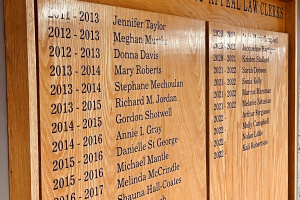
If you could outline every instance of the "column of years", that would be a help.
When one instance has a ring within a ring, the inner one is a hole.
[[[211,135],[214,150],[212,155],[214,160],[226,157],[226,145],[231,139],[233,133],[234,135],[234,127],[229,125],[233,122],[230,120],[230,116],[236,111],[237,82],[236,51],[236,32],[231,30],[221,29],[213,29],[212,40],[212,57],[212,62],[210,70],[210,76],[211,77],[210,87],[212,91],[213,99],[212,105],[210,106],[213,119],[210,123],[213,129],[213,135]]]
[[[42,135],[43,154],[47,154],[48,156],[42,156],[42,167],[49,166],[52,174],[48,174],[46,170],[42,170],[42,179],[47,180],[45,187],[51,186],[53,195],[50,199],[57,200],[63,200],[90,199],[102,195],[105,187],[102,179],[105,174],[105,170],[101,163],[105,156],[102,146],[105,135],[102,129],[103,122],[102,109],[104,103],[102,100],[103,85],[102,78],[102,72],[103,68],[101,60],[103,59],[103,51],[101,47],[101,17],[100,13],[81,10],[77,12],[70,10],[48,7],[48,14],[49,12],[47,27],[48,46],[47,51],[38,53],[46,54],[49,58],[48,69],[42,69],[40,73],[40,79],[46,79],[44,72],[48,72],[49,81],[41,87],[41,94],[49,104],[49,108],[41,108],[48,111],[48,113],[42,113],[42,119],[47,121],[44,127],[46,131],[41,133],[49,135]],[[48,91],[47,95],[44,91]]]

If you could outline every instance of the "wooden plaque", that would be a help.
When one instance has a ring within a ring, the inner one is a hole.
[[[258,199],[262,200],[277,199],[288,199],[288,190],[288,78],[288,64],[287,60],[288,52],[288,38],[287,34],[230,26],[224,24],[210,23],[209,28],[209,138],[210,184],[210,200],[241,199]]]
[[[206,168],[205,105],[205,22],[196,20],[151,13],[70,0],[38,0],[38,45],[39,97],[41,172],[41,200],[116,199],[121,200],[138,199],[206,199]]]

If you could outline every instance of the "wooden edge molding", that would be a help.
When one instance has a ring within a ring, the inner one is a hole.
[[[10,199],[15,200],[19,199],[26,200],[35,200],[39,199],[39,191],[38,144],[37,91],[36,64],[34,6],[34,0],[4,0],[5,31],[6,47],[7,92],[8,108],[8,124],[9,146],[10,192]]]
[[[288,122],[289,126],[289,151],[288,149],[289,155],[289,200],[297,199],[296,195],[297,167],[296,169],[297,159],[296,153],[297,147],[297,143],[296,136],[297,134],[296,129],[297,123],[295,123],[297,118],[297,102],[296,98],[297,90],[297,83],[296,78],[297,74],[296,55],[296,30],[295,26],[296,20],[296,5],[295,7],[296,2],[292,1],[287,3],[286,10],[286,31],[289,35],[289,52],[288,56],[289,60],[288,86],[289,90],[289,117]]]

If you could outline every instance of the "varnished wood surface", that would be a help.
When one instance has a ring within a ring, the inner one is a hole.
[[[9,150],[9,161],[10,195],[10,199],[14,200],[18,199],[31,200],[35,200],[39,199],[39,195],[38,142],[37,117],[37,94],[35,56],[35,39],[34,35],[35,31],[34,16],[34,2],[30,0],[24,1],[4,1],[5,19],[6,56],[7,84],[8,118]]]
[[[286,32],[289,33],[289,53],[288,57],[289,61],[289,81],[288,85],[289,89],[289,115],[288,119],[289,131],[289,199],[292,200],[297,198],[297,191],[296,187],[297,183],[297,179],[296,178],[298,173],[297,170],[297,153],[296,155],[297,147],[297,140],[298,130],[296,121],[298,113],[297,108],[298,110],[297,100],[298,94],[297,87],[298,89],[297,81],[298,83],[297,72],[297,68],[296,60],[296,50],[297,44],[296,46],[297,39],[296,34],[297,28],[294,26],[297,24],[296,17],[297,19],[296,8],[296,2],[287,2],[287,10],[288,12],[286,22]]]
[[[210,141],[209,145],[210,185],[210,200],[242,199],[256,199],[265,200],[274,199],[279,200],[288,198],[288,124],[287,120],[288,116],[288,38],[286,34],[244,28],[222,24],[210,23],[209,28],[209,102],[209,133]],[[263,52],[262,48],[272,48],[271,52]],[[228,56],[236,58],[235,62],[228,61]],[[223,62],[216,59],[220,55],[224,56]],[[236,44],[235,48],[228,48],[228,44]],[[259,95],[256,89],[267,91]],[[223,73],[219,72],[216,68],[223,67]],[[222,96],[215,95],[219,91],[223,91]],[[270,60],[258,61],[257,57]],[[216,120],[216,116],[222,116],[222,120]],[[223,127],[221,131],[215,131],[219,127]],[[221,36],[219,31],[223,31],[225,35]],[[224,44],[224,48],[219,48],[220,44]],[[257,48],[253,51],[244,49]],[[261,69],[267,71],[259,71],[255,69]],[[219,85],[220,79],[224,82]],[[218,107],[219,103],[225,106]],[[234,89],[236,94],[232,95]],[[222,142],[216,144],[218,140]],[[232,68],[236,69],[235,73]],[[267,124],[259,124],[261,122]],[[218,152],[222,152],[221,156]]]
[[[84,1],[100,3],[117,6],[137,9],[149,11],[182,16],[192,18],[219,23],[223,23],[251,28],[273,31],[285,32],[290,35],[289,42],[289,87],[289,113],[288,117],[289,125],[289,190],[289,199],[294,200],[296,195],[295,188],[295,178],[297,173],[295,169],[296,161],[295,162],[296,154],[295,152],[296,142],[295,138],[297,134],[295,127],[296,125],[295,121],[296,111],[295,98],[296,100],[296,89],[295,85],[297,82],[295,78],[295,69],[297,68],[295,64],[295,47],[296,49],[294,34],[295,36],[295,7],[296,1],[290,0],[292,1],[262,1],[272,4],[284,7],[284,19],[282,20],[269,17],[264,17],[258,14],[248,13],[241,10],[228,9],[220,6],[220,3],[216,6],[209,3],[214,1],[206,1],[202,4],[200,1],[178,0],[177,1],[169,0],[163,2],[158,0],[150,1],[131,0],[127,1],[109,0],[84,0]]]
[[[20,129],[20,121],[24,122],[29,119],[26,117],[21,121],[23,115],[19,115],[19,108],[28,106],[31,102],[26,102],[28,90],[26,87],[28,80],[32,80],[36,79],[36,75],[28,76],[29,66],[25,58],[27,54],[36,54],[24,44],[28,38],[24,32],[25,22],[32,21],[29,14],[33,14],[33,10],[26,6],[24,2],[14,1],[6,1],[5,5],[6,27],[6,33],[7,71],[12,75],[8,75],[8,104],[9,114],[10,154],[11,161],[10,169],[15,169],[15,173],[10,173],[10,185],[12,197],[21,196],[23,200],[29,198],[29,195],[25,195],[24,191],[29,191],[33,184],[28,184],[29,177],[28,157],[22,156],[18,163],[12,162],[14,155],[27,154],[28,150],[28,142],[29,129],[25,122]],[[251,16],[256,16],[256,14],[242,14],[232,13],[230,9],[220,12],[212,13],[211,10],[216,10],[214,6],[205,7],[197,5],[201,2],[194,2],[183,1],[178,3],[174,3],[166,1],[162,2],[148,1],[116,1],[96,0],[99,2],[118,6],[163,13],[183,16],[200,19],[207,19],[212,16],[211,20],[217,22],[222,22],[249,27],[284,32],[288,32],[291,36],[295,31],[295,24],[290,20],[295,18],[293,11],[293,2],[289,3],[278,3],[285,7],[290,16],[286,15],[284,22],[272,18],[266,17],[258,21],[258,16],[252,19]],[[289,123],[290,137],[289,152],[295,151],[294,140],[294,136],[295,132],[293,127],[294,123],[294,105],[289,102]],[[292,184],[292,180],[295,175],[295,171],[293,155],[290,154],[291,158],[289,159],[290,167],[289,184]],[[290,64],[295,61],[295,57],[290,56],[289,61],[289,70],[295,70],[295,65]],[[289,43],[289,53],[292,54],[295,47],[295,43]],[[290,95],[294,93],[290,91],[289,96],[290,101],[294,101],[295,96]],[[290,85],[295,85],[293,77],[289,77]],[[290,199],[294,199],[294,191],[290,191]],[[31,172],[36,181],[38,173]],[[22,184],[22,190],[15,186],[20,184],[20,180]],[[39,193],[35,190],[31,190],[33,195],[37,195]],[[30,121],[34,123],[37,121],[35,116]],[[31,29],[29,32],[32,40],[33,31]],[[20,65],[24,66],[20,70],[16,67]],[[25,94],[18,99],[14,99],[21,94]],[[29,111],[21,112],[27,116]],[[30,164],[29,165],[36,169],[36,163],[34,165]],[[38,160],[32,156],[32,160],[35,162]],[[25,13],[26,12],[28,16],[26,21]],[[202,7],[204,7],[204,11],[202,13]],[[286,27],[289,22],[290,26]],[[18,135],[21,130],[22,134]],[[293,190],[290,185],[289,189]],[[290,76],[294,76],[290,72]],[[13,67],[16,70],[12,71]],[[21,136],[22,138],[17,140]]]
[[[257,1],[257,9],[254,13],[254,4],[249,5],[249,1],[233,1],[230,0],[228,5],[224,3],[221,6],[221,1],[207,0],[202,1],[200,0],[166,0],[162,1],[158,0],[145,1],[137,0],[128,0],[124,1],[114,0],[82,0],[84,1],[110,5],[128,8],[131,8],[167,14],[175,15],[192,18],[208,21],[229,24],[251,28],[255,28],[273,31],[285,32],[285,26],[286,4],[283,2],[274,0],[262,1]],[[261,7],[263,3],[267,3],[267,7],[270,5],[277,7],[283,8],[283,19],[263,15],[265,14],[265,6]],[[231,3],[235,2],[235,5]]]
[[[38,6],[39,16],[38,20],[39,70],[41,157],[41,199],[46,200],[75,193],[76,198],[85,198],[86,189],[94,188],[100,185],[104,185],[103,194],[93,199],[123,199],[122,195],[126,196],[145,193],[139,199],[206,199],[206,165],[205,98],[205,23],[201,21],[190,19],[119,8],[75,1],[53,1],[39,1]],[[168,81],[182,82],[183,87],[134,91],[118,91],[117,83],[150,83],[155,80],[159,82]],[[50,76],[50,65],[72,65],[73,71],[72,76]],[[50,57],[49,46],[72,47],[72,57],[57,58]],[[58,38],[49,38],[49,26],[63,28],[71,28],[71,39]],[[130,19],[135,18],[144,23],[143,27],[137,28],[112,25],[116,16],[120,19]],[[74,112],[63,114],[52,114],[51,104],[73,102]],[[53,85],[72,84],[74,93],[70,95],[51,95],[51,87]],[[117,173],[117,165],[123,162],[140,161],[144,158],[146,162],[145,166]],[[54,171],[53,161],[71,157],[75,157],[75,167]],[[142,37],[143,42],[138,44],[128,44],[115,40],[114,32],[127,36],[135,36]],[[53,133],[52,123],[65,122],[74,121],[74,132],[69,130],[65,132]],[[117,149],[130,147],[141,143],[146,144],[146,150],[128,155],[119,155]],[[102,104],[101,110],[83,112],[82,102],[87,100],[101,100]],[[96,135],[103,134],[103,144],[83,147],[83,137]],[[100,65],[101,75],[91,76],[82,76],[82,65]],[[139,99],[144,98],[145,104],[120,108],[116,98],[131,99]],[[81,58],[81,47],[88,48],[100,48],[101,58]],[[64,178],[75,175],[75,185],[56,189],[53,183],[56,179]],[[81,29],[99,31],[100,39],[92,41],[79,39]],[[102,126],[97,128],[83,129],[83,119],[102,117]],[[99,23],[89,23],[80,21],[80,11],[99,14]],[[104,168],[104,177],[84,182],[84,172]],[[67,150],[53,152],[53,142],[68,140],[68,144],[73,139],[75,146],[73,150],[69,145]],[[88,94],[82,94],[82,87],[84,83],[100,83],[102,91]],[[103,150],[103,160],[84,165],[84,154],[95,153]],[[146,180],[124,187],[118,188],[118,180],[131,178],[145,175]],[[128,59],[114,58],[116,49],[129,52],[138,52],[137,59]],[[143,120],[134,122],[118,123],[118,115],[128,116],[142,114]],[[177,166],[174,172],[163,174],[156,177],[150,177],[150,171],[173,166]],[[171,111],[172,116],[147,119],[146,111],[156,112],[160,111]],[[134,68],[134,74],[116,75],[115,65]],[[155,44],[146,44],[145,35],[151,35],[155,38],[163,36],[164,41],[161,45]],[[171,95],[175,101],[150,103],[146,100],[152,95],[155,102],[158,95],[166,97]],[[136,129],[139,133],[135,138],[121,139],[117,136],[118,132],[128,132]],[[155,163],[148,163],[148,156],[156,155],[169,154],[168,159]],[[140,65],[144,68],[155,68],[160,69],[153,74],[137,74],[136,65]],[[155,23],[165,24],[163,30],[154,30],[148,27],[145,20],[150,20]],[[140,50],[157,54],[157,59],[141,59]],[[146,134],[148,126],[161,128],[160,133]],[[179,142],[159,147],[159,141],[170,139]],[[68,11],[71,17],[69,21],[56,19],[55,16],[65,16]],[[150,187],[154,190],[158,183],[157,192],[148,192]],[[145,135],[140,135],[140,126]]]

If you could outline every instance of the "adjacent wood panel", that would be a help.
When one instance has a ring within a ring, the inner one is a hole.
[[[288,39],[287,34],[278,33],[213,23],[209,23],[209,128],[210,196],[210,200],[231,199],[258,199],[262,200],[275,199],[288,199],[288,193],[288,66]]]
[[[82,199],[175,199],[206,199],[206,171],[205,86],[205,22],[196,20],[132,10],[75,1],[40,0],[38,4],[39,93],[40,109],[41,186],[41,199],[59,199],[60,197]]]

